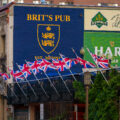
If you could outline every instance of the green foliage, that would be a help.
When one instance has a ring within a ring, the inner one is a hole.
[[[66,113],[62,113],[61,115],[57,115],[54,117],[49,119],[52,120],[66,120],[65,115],[66,117]]]
[[[112,71],[107,74],[109,74],[109,78],[108,83],[110,84],[107,84],[107,83],[104,79],[100,73],[98,73],[94,81],[94,84],[92,84],[89,90],[89,120],[118,120],[118,88],[120,85],[120,72],[119,74],[116,70],[112,70]],[[79,99],[81,103],[85,102],[85,92],[83,83],[75,81],[73,85],[76,91],[75,94],[75,98]]]
[[[74,81],[73,84],[73,86],[75,90],[75,99],[78,99],[81,103],[85,103],[85,92],[83,83],[78,81]]]

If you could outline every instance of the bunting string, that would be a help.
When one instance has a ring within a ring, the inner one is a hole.
[[[19,68],[20,69],[15,71],[8,69],[9,73],[10,74],[6,73],[0,73],[0,75],[4,80],[8,80],[11,79],[12,76],[14,80],[18,82],[23,81],[24,81],[25,78],[28,82],[27,78],[32,74],[34,74],[35,78],[36,78],[36,75],[42,71],[47,74],[46,72],[49,70],[54,70],[60,72],[62,72],[67,70],[71,71],[70,72],[69,76],[71,74],[76,81],[76,77],[75,79],[74,75],[70,69],[74,66],[78,64],[79,64],[84,68],[93,68],[96,70],[94,71],[99,71],[95,69],[99,68],[98,67],[98,66],[102,69],[100,70],[104,69],[102,70],[107,70],[112,69],[108,67],[108,63],[109,64],[107,59],[104,60],[103,57],[100,57],[97,62],[95,66],[92,62],[91,64],[90,62],[83,59],[77,55],[74,51],[74,50],[72,51],[76,54],[76,58],[71,58],[65,57],[63,54],[61,58],[62,59],[52,59],[52,62],[49,61],[45,59],[39,59],[32,62],[28,62],[28,60],[25,64],[21,65],[17,65]],[[37,77],[37,80],[41,80],[41,79],[38,79]],[[45,79],[47,78],[42,78],[42,80],[44,79]],[[64,56],[64,58],[62,57]],[[57,77],[56,75],[55,77]],[[104,63],[106,64],[103,64]]]

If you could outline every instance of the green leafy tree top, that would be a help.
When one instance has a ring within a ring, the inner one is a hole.
[[[100,73],[97,74],[94,81],[94,84],[91,84],[91,86],[89,90],[89,120],[118,120],[118,88],[120,85],[120,73],[119,73],[115,70],[111,70],[113,71],[109,72],[109,81],[108,79],[109,86],[106,82]],[[81,82],[75,81],[73,84],[74,87],[76,91],[75,94],[75,98],[79,99],[81,101],[79,102],[85,103],[85,93],[84,84]]]

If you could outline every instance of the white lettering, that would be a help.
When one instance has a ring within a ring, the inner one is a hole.
[[[112,56],[114,55],[112,53],[110,47],[108,47],[105,53],[105,56],[109,55]]]
[[[120,48],[119,47],[115,47],[115,56],[119,55],[120,57]]]
[[[95,54],[99,56],[105,55],[106,57],[109,56],[113,57],[114,56],[120,56],[120,47],[114,47],[114,49],[110,47],[107,47],[106,49],[101,46],[100,47],[96,46],[95,47]],[[113,51],[112,52],[112,50],[113,50]],[[105,52],[104,53],[104,51],[105,51]]]
[[[99,51],[97,46],[96,48],[95,46],[95,54],[98,55],[102,55],[103,53],[103,47],[100,47]]]

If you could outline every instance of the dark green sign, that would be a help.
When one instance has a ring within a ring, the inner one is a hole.
[[[103,25],[107,26],[108,24],[107,19],[99,12],[92,18],[91,25],[95,25],[99,28],[101,28]]]

